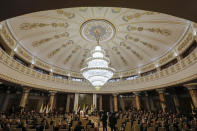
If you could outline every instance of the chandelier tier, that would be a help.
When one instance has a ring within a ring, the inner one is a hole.
[[[81,70],[84,77],[85,78],[89,81],[90,81],[91,84],[96,87],[100,87],[104,85],[108,80],[112,78],[114,70],[114,69],[108,66],[110,61],[106,56],[105,58],[105,53],[101,46],[97,45],[91,52],[91,57],[90,57],[86,59],[87,67],[86,67],[82,69]]]
[[[86,59],[87,66],[85,68],[81,69],[82,74],[86,80],[87,79],[96,89],[98,89],[104,85],[108,80],[112,78],[115,71],[116,70],[110,67],[109,66],[110,61],[108,57],[105,56],[105,52],[99,44],[99,42],[105,42],[113,38],[115,30],[114,26],[108,21],[104,20],[100,20],[100,19],[97,20],[93,19],[95,20],[90,20],[86,22],[82,25],[81,32],[81,33],[84,38],[85,39],[92,42],[92,41],[97,42],[97,46],[90,52],[90,57]]]

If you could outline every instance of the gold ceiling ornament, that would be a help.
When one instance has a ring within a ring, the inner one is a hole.
[[[45,69],[50,70],[51,66],[50,66],[46,63],[45,63],[38,59],[35,60],[35,65],[39,66],[40,67]]]
[[[64,60],[64,64],[65,64],[71,59],[72,55],[73,55],[80,49],[81,49],[81,46],[77,45],[79,46],[75,47],[75,49],[71,51],[72,54],[71,54]]]
[[[21,54],[26,60],[31,61],[33,59],[31,55],[24,50],[21,46],[18,46],[17,49],[17,53]]]
[[[29,30],[39,28],[50,26],[55,28],[60,27],[68,28],[66,27],[68,27],[68,23],[49,23],[51,24],[45,23],[24,23],[20,24],[20,29],[23,30]]]
[[[171,35],[171,31],[168,29],[154,28],[145,28],[141,26],[137,27],[129,25],[127,27],[128,32],[129,31],[148,31],[154,33],[160,34],[166,36],[167,36]]]
[[[85,51],[83,55],[82,54],[83,57],[79,65],[80,68],[82,68],[84,64],[85,60],[85,58],[89,55],[87,54],[91,51],[89,49],[85,49]]]
[[[56,12],[57,10],[57,14],[62,15],[63,15],[69,19],[71,19],[75,17],[75,14],[73,13],[68,12],[62,9],[57,9]]]
[[[169,53],[163,57],[159,60],[159,64],[162,65],[166,63],[174,58],[174,52],[171,52]]]
[[[82,68],[84,64],[85,58],[83,58],[80,62],[79,67]]]
[[[63,44],[58,48],[54,50],[48,54],[48,58],[51,58],[56,54],[62,49],[67,47],[69,45],[73,44],[73,42],[74,41],[70,40],[65,44]]]
[[[172,35],[171,34],[170,30],[166,29],[154,28],[148,28],[145,30],[149,31],[153,33],[156,33],[166,36]]]
[[[158,47],[147,42],[143,41],[142,42],[139,38],[135,38],[130,35],[127,34],[125,37],[126,40],[132,40],[134,42],[138,42],[151,49],[155,51],[159,50],[158,49]]]
[[[128,45],[124,42],[120,42],[120,45],[131,51],[138,59],[143,60],[143,57],[129,46],[126,46]]]
[[[129,65],[128,64],[126,60],[121,54],[117,47],[112,47],[112,51],[113,49],[115,51],[117,55],[119,55],[121,60],[122,60],[125,65]]]
[[[9,46],[13,47],[11,48],[15,47],[16,44],[9,32],[6,28],[4,24],[2,25],[2,29],[0,33],[2,32],[2,34],[7,42]]]
[[[54,39],[58,39],[64,37],[68,37],[69,35],[70,34],[66,32],[61,34],[57,35],[52,36],[54,37],[48,38],[44,38],[44,39],[32,42],[32,46],[35,47],[37,47],[41,45]]]
[[[122,17],[123,20],[127,22],[133,19],[136,19],[146,15],[151,15],[160,14],[158,12],[154,12],[146,11],[148,12],[138,13],[133,14],[129,15],[126,15]]]
[[[65,64],[69,61],[72,56],[72,54],[71,54],[64,60],[64,64]]]
[[[190,41],[194,39],[194,37],[192,33],[189,33],[188,35],[181,43],[178,47],[178,51],[181,52],[184,48],[185,50],[185,46],[186,48],[188,44],[190,44],[189,40]]]
[[[91,19],[86,21],[81,25],[80,29],[80,33],[82,37],[83,38],[88,41],[93,42],[97,41],[96,38],[98,38],[94,35],[98,34],[94,32],[98,32],[100,35],[99,42],[102,43],[110,40],[113,39],[114,36],[116,32],[115,26],[109,21],[104,19]]]
[[[64,45],[64,43],[62,46],[54,50],[48,54],[48,58],[51,58],[61,50]],[[65,44],[65,46],[66,46],[66,45]]]

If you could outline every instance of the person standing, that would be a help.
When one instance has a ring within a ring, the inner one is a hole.
[[[101,119],[103,126],[103,131],[107,131],[107,116],[105,112],[104,112],[101,118]]]
[[[111,131],[116,131],[116,127],[115,127],[117,123],[117,120],[114,113],[110,116],[110,118],[109,119]]]

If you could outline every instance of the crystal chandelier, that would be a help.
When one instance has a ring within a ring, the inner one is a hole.
[[[90,52],[91,56],[90,57],[86,59],[87,67],[81,69],[82,74],[86,80],[87,79],[96,89],[98,89],[104,85],[109,79],[111,79],[114,73],[115,69],[112,68],[108,66],[110,62],[109,58],[105,57],[105,52],[99,44],[99,40],[100,34],[99,36],[99,31],[95,31],[95,35],[98,45]]]

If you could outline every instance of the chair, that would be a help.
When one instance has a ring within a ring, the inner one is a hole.
[[[71,130],[74,131],[75,128],[78,123],[78,121],[73,121],[72,125]]]
[[[153,127],[148,127],[147,131],[155,131],[155,128]]]
[[[158,131],[165,131],[165,128],[164,127],[160,127],[159,126]]]
[[[44,129],[44,131],[53,131],[53,129]]]
[[[140,125],[139,124],[135,124],[134,127],[134,131],[140,131]]]
[[[68,129],[59,129],[59,131],[68,131]]]
[[[170,131],[175,131],[175,128],[171,125],[169,128]]]
[[[122,124],[122,120],[120,119],[118,119],[116,126],[118,130],[121,130]]]
[[[86,131],[96,131],[96,128],[88,128],[88,130]]]
[[[131,122],[127,122],[126,124],[125,131],[131,131]]]
[[[86,128],[88,131],[91,127],[92,129],[92,125],[87,125]]]
[[[10,131],[22,131],[22,129],[20,128],[10,128]]]
[[[36,129],[31,129],[27,128],[27,131],[36,131]]]
[[[9,127],[14,128],[18,127],[16,126],[18,125],[12,125]]]
[[[82,124],[82,126],[86,126],[86,125],[88,122],[88,120],[81,120]]]

